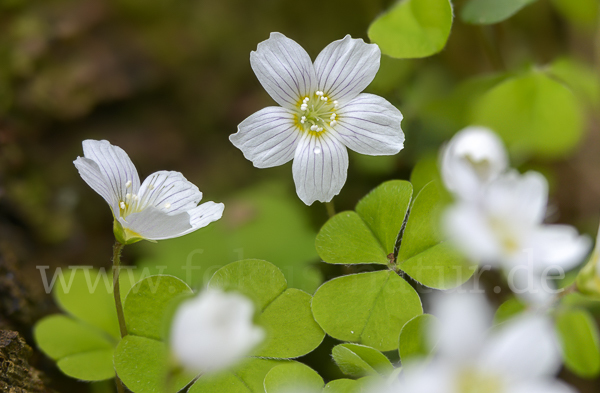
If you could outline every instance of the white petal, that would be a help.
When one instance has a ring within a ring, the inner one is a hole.
[[[376,95],[362,93],[341,108],[338,112],[337,123],[335,129],[338,133],[340,141],[349,148],[359,153],[376,156],[381,155],[391,155],[396,154],[403,149],[405,136],[401,128],[402,115],[399,110],[383,98]]]
[[[224,209],[224,203],[217,203],[209,201],[200,205],[193,209],[188,211],[191,217],[190,221],[192,228],[187,232],[183,234],[186,234],[192,232],[198,229],[202,228],[215,221],[219,220],[222,216]]]
[[[547,308],[552,302],[558,292],[555,287],[552,279],[544,277],[536,271],[528,259],[526,251],[521,261],[512,261],[513,265],[510,269],[507,265],[504,270],[508,272],[507,279],[510,289],[524,302],[528,304],[529,309],[533,310]]]
[[[335,41],[322,50],[315,61],[314,66],[318,80],[318,90],[323,91],[330,99],[339,101],[341,106],[354,98],[370,84],[379,70],[381,53],[379,47],[375,44],[367,44],[361,39],[353,39],[348,35],[343,39]]]
[[[250,56],[251,66],[263,87],[278,104],[289,109],[295,109],[304,97],[315,91],[316,79],[314,68],[309,55],[299,44],[280,33],[271,33],[270,38],[258,44],[257,50],[252,52]]]
[[[156,240],[162,240],[181,236],[189,232],[192,227],[190,220],[190,214],[187,212],[182,212],[178,214],[171,215],[163,210],[150,206],[140,212],[131,214],[124,219],[119,217],[119,221],[122,226],[137,234],[143,239]]]
[[[293,176],[296,186],[297,194],[305,204],[310,205],[315,201],[328,202],[339,193],[346,180],[348,164],[348,155],[346,147],[342,144],[332,135],[333,131],[329,130],[317,136],[310,132],[303,134],[295,153],[293,164]]]
[[[448,189],[463,199],[470,200],[477,200],[481,195],[482,187],[496,178],[508,168],[508,156],[503,144],[499,137],[487,128],[474,126],[463,129],[458,132],[442,150],[441,161],[441,173],[443,181]]]
[[[278,107],[267,107],[253,114],[238,125],[238,132],[229,136],[230,141],[243,152],[245,158],[253,162],[255,167],[264,168],[282,165],[293,158],[301,133],[295,123],[294,115],[284,108]]]
[[[517,228],[522,228],[542,223],[545,216],[548,196],[548,185],[546,180],[540,173],[531,171],[521,175],[514,171],[505,174],[490,183],[487,188],[485,197],[485,206],[488,212],[497,217],[503,217],[507,220],[512,220]]]
[[[118,203],[119,201],[115,199],[116,197],[110,183],[106,178],[95,161],[84,157],[79,157],[73,162],[83,180],[96,192],[103,197],[106,202],[110,205],[113,212],[117,211],[117,217],[119,212]]]
[[[111,205],[113,212],[118,211],[118,203],[125,200],[126,193],[135,193],[139,190],[140,182],[136,168],[125,151],[119,147],[112,145],[107,141],[86,140],[82,142],[84,157],[94,161],[106,179],[112,196],[113,202]]]
[[[187,180],[180,172],[170,171],[158,171],[147,177],[140,188],[138,197],[141,210],[149,206],[153,206],[171,215],[176,214],[190,210],[196,207],[202,198],[202,194],[199,190],[197,186]]]
[[[563,270],[569,270],[582,263],[591,246],[591,240],[586,236],[580,236],[577,230],[573,227],[566,225],[542,225],[534,233],[531,242],[531,247],[534,260],[541,263],[540,266],[535,266],[540,270],[544,268],[555,268]]]
[[[439,323],[432,325],[433,329],[430,333],[430,342],[437,342],[438,353],[450,363],[455,362],[469,361],[479,354],[481,346],[485,340],[492,322],[492,315],[491,310],[484,296],[480,294],[464,293],[453,293],[439,294],[433,301],[432,314],[438,317]]]
[[[484,212],[480,210],[477,206],[466,202],[459,202],[447,209],[443,216],[443,223],[445,231],[450,240],[456,244],[458,248],[474,262],[482,264],[485,263],[497,264],[501,259],[503,254],[501,246],[487,219]]]
[[[527,315],[511,320],[500,326],[499,330],[495,331],[488,343],[482,350],[481,366],[490,370],[490,372],[500,373],[515,381],[524,381],[538,377],[550,376],[558,372],[561,362],[561,356],[552,322],[548,318],[534,315]]]
[[[507,393],[577,393],[577,390],[559,380],[553,379],[541,379],[537,380],[529,380],[522,383],[516,385],[507,390]]]

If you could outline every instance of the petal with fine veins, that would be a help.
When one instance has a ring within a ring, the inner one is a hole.
[[[343,39],[335,41],[323,49],[315,61],[314,66],[318,80],[317,87],[333,100],[337,100],[341,105],[353,99],[371,83],[379,69],[381,53],[379,47],[375,44],[367,44],[361,39],[353,39],[348,35]]]
[[[83,180],[109,204],[113,210],[113,212],[116,211],[118,216],[118,200],[115,200],[116,196],[115,196],[111,185],[102,172],[96,162],[88,158],[83,157],[79,157],[73,162]]]
[[[197,187],[186,179],[180,172],[170,171],[159,171],[152,174],[145,179],[140,189],[139,193],[140,207],[153,206],[166,212],[171,215],[187,211],[196,207],[202,198],[202,194]]]
[[[119,221],[123,227],[137,234],[142,238],[152,240],[162,240],[181,236],[189,232],[192,227],[190,223],[190,214],[187,212],[182,212],[177,214],[171,215],[164,211],[150,206],[139,212],[131,214],[125,219],[119,217]]]
[[[190,222],[192,227],[187,233],[197,230],[206,226],[212,222],[216,221],[221,218],[224,210],[224,203],[217,203],[209,201],[200,205],[195,208],[188,211],[191,217]]]
[[[293,176],[296,186],[297,194],[305,204],[310,205],[315,201],[328,202],[339,193],[346,180],[348,164],[348,155],[346,147],[333,136],[331,130],[318,135],[308,132],[303,135],[297,148],[293,163]]]
[[[299,44],[280,33],[271,33],[270,38],[258,44],[257,50],[252,52],[250,58],[252,68],[263,87],[278,104],[289,109],[295,108],[302,99],[314,91],[316,83],[315,71],[309,55]]]
[[[362,93],[338,110],[338,124],[336,128],[341,142],[349,148],[359,153],[376,156],[397,154],[404,146],[404,134],[401,128],[402,115],[399,110],[383,98],[376,95]]]
[[[124,200],[127,193],[135,193],[139,190],[140,182],[136,168],[125,151],[119,147],[112,145],[107,141],[86,140],[82,143],[85,158],[93,160],[98,166],[101,172],[107,180],[110,191],[117,203]]]
[[[255,113],[239,124],[237,133],[230,135],[230,141],[243,152],[245,158],[253,162],[255,167],[264,168],[282,165],[292,159],[301,134],[295,123],[293,115],[286,108],[276,107],[267,107]]]

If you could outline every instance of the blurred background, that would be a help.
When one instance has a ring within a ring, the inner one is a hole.
[[[84,139],[106,139],[126,150],[143,178],[157,170],[179,170],[205,194],[203,199],[226,203],[224,219],[189,236],[156,244],[140,243],[125,249],[124,263],[179,276],[197,288],[218,268],[237,259],[261,258],[280,266],[291,285],[312,293],[322,281],[339,274],[338,267],[324,266],[314,248],[314,236],[327,218],[325,207],[318,202],[308,208],[296,196],[289,164],[271,169],[255,169],[227,139],[241,121],[263,107],[275,104],[259,84],[250,67],[249,53],[273,31],[280,31],[303,46],[314,59],[324,46],[348,34],[369,41],[366,33],[371,22],[394,2],[387,0],[42,0],[0,0],[0,329],[18,330],[33,347],[31,328],[40,317],[57,311],[51,296],[44,293],[38,266],[49,266],[49,271],[73,265],[111,266],[112,218],[107,204],[82,181],[71,161],[82,154],[81,143]],[[594,59],[598,51],[598,1],[582,11],[568,5],[574,0],[539,0],[503,23],[482,27],[464,24],[456,17],[446,49],[426,59],[400,60],[383,56],[380,72],[367,91],[384,96],[404,113],[405,149],[394,157],[369,157],[351,153],[348,181],[335,201],[337,211],[351,209],[362,196],[385,179],[408,179],[415,164],[434,166],[440,145],[472,120],[472,109],[484,92],[502,79],[535,68],[550,70],[553,79],[566,84],[575,97],[582,121],[574,142],[550,155],[513,151],[513,166],[541,171],[548,177],[552,189],[549,221],[574,224],[583,232],[595,236],[600,208],[600,69]],[[106,392],[112,384],[82,384],[61,375],[52,361],[34,349],[30,364],[43,371],[45,385],[60,392]],[[329,356],[333,340],[327,341],[306,359],[328,379],[341,377]],[[584,392],[598,392],[600,381],[585,381],[564,371],[562,376]],[[464,1],[453,1],[457,11]]]

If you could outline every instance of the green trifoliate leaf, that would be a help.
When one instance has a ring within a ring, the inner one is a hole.
[[[432,324],[438,323],[437,319],[432,315],[428,314],[424,314],[415,317],[405,324],[402,329],[399,338],[399,354],[403,365],[411,361],[421,359],[430,355],[434,349],[435,343],[431,343],[428,338]]]
[[[302,363],[294,362],[290,362],[275,367],[270,370],[265,377],[264,384],[264,389],[265,393],[288,393],[292,392],[315,393],[320,393],[324,386],[324,382],[317,372]]]
[[[405,228],[397,260],[398,267],[414,279],[426,286],[441,289],[453,288],[467,281],[475,271],[476,267],[457,251],[450,243],[443,241],[444,237],[441,231],[440,215],[447,203],[447,195],[441,189],[441,185],[436,182],[431,182],[422,189],[414,200]]]
[[[412,185],[405,181],[394,180],[383,183],[372,191],[357,204],[356,212],[342,212],[330,219],[323,227],[317,236],[315,244],[319,254],[325,262],[337,264],[366,263],[373,263],[387,265],[389,261],[387,255],[394,252],[394,245],[403,223],[412,195]]]
[[[585,378],[594,378],[600,374],[600,346],[598,334],[598,329],[592,316],[586,310],[572,310],[559,313],[556,319],[556,325],[561,343],[565,366],[574,373]]]
[[[38,322],[34,329],[34,336],[37,344],[44,353],[56,361],[62,372],[71,377],[87,381],[98,381],[113,378],[115,373],[112,359],[114,350],[120,337],[112,290],[113,280],[110,271],[102,271],[86,268],[77,268],[58,275],[54,282],[53,293],[59,306],[71,316],[56,314],[45,318]],[[132,285],[133,275],[124,275],[120,282],[121,291],[127,291]]]
[[[492,24],[500,22],[509,18],[526,6],[538,0],[471,0],[464,5],[461,14],[461,19],[467,23],[478,24]]]
[[[114,360],[115,368],[120,378],[129,389],[136,393],[172,393],[178,391],[194,379],[194,375],[178,372],[173,373],[167,344],[163,341],[168,331],[168,323],[175,304],[193,293],[188,285],[176,277],[165,275],[158,275],[145,278],[132,287],[127,295],[124,306],[125,316],[129,335],[120,342],[115,351]]]
[[[195,382],[193,386],[189,389],[188,393],[250,393],[265,392],[264,381],[267,374],[275,367],[280,365],[290,363],[287,361],[251,358],[246,360],[238,366],[232,369],[221,372],[203,376]]]
[[[389,374],[394,371],[394,367],[386,356],[376,349],[367,346],[356,344],[340,344],[333,348],[332,355],[334,360],[342,372],[347,375],[353,377],[361,377],[371,375],[377,376],[381,375],[384,376]]]
[[[265,329],[267,335],[264,342],[253,355],[263,357],[287,359],[302,356],[314,350],[322,341],[324,337],[324,332],[314,320],[310,307],[312,296],[300,290],[291,288],[286,290],[287,284],[282,272],[275,266],[268,262],[259,260],[244,260],[227,265],[216,272],[209,283],[209,287],[237,291],[254,300],[260,312],[257,323]]]
[[[517,154],[528,155],[532,154],[544,157],[558,157],[566,155],[573,150],[580,140],[583,133],[583,122],[581,110],[576,98],[568,88],[541,72],[534,71],[525,75],[513,78],[501,83],[492,89],[473,105],[471,119],[473,124],[477,124],[491,128],[503,138],[512,152]]]
[[[368,34],[371,41],[378,44],[384,54],[397,58],[420,58],[430,56],[441,51],[445,46],[449,36],[452,25],[453,17],[452,4],[447,0],[401,0],[374,21],[369,28]]]
[[[422,313],[420,298],[411,286],[394,272],[387,270],[339,277],[325,283],[316,292],[312,302],[313,315],[319,324],[330,336],[343,341],[358,342],[381,351],[395,350],[398,345],[398,337],[401,327],[409,320]]]

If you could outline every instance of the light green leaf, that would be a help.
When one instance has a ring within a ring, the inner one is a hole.
[[[326,222],[317,236],[315,244],[317,250],[324,262],[335,264],[343,264],[370,263],[388,265],[388,260],[386,252],[373,233],[357,213],[350,211],[346,211],[337,214]]]
[[[556,318],[556,325],[561,343],[565,366],[574,373],[585,378],[594,378],[600,374],[600,351],[598,333],[598,329],[594,320],[590,314],[584,310],[572,310],[559,313]]]
[[[512,297],[507,300],[500,305],[497,310],[494,317],[494,326],[505,322],[517,315],[526,310],[527,306],[521,301],[517,297]]]
[[[467,23],[478,24],[492,24],[500,22],[509,18],[526,6],[538,0],[471,0],[463,7],[461,14],[461,19]]]
[[[441,183],[441,178],[438,167],[438,156],[437,152],[432,154],[428,154],[422,155],[413,168],[410,177],[410,181],[414,188],[415,196],[419,193],[422,188],[432,181],[437,181]]]
[[[398,345],[398,337],[401,328],[408,320],[422,313],[420,298],[411,286],[394,272],[387,270],[339,277],[325,283],[316,292],[312,302],[312,310],[316,321],[330,336],[343,341],[358,342],[382,351],[395,350]]]
[[[302,291],[295,289],[286,289],[287,284],[283,275],[277,267],[265,261],[255,260],[245,260],[230,264],[217,271],[209,283],[209,287],[227,290],[235,290],[255,300],[261,314],[258,319],[258,323],[265,328],[267,335],[264,343],[259,347],[254,355],[263,357],[287,359],[302,356],[314,350],[322,341],[324,337],[324,332],[314,320],[310,307],[312,296]]]
[[[403,0],[397,2],[392,8],[375,20],[369,28],[368,34],[371,41],[379,45],[383,53],[396,58],[418,58],[430,56],[442,50],[447,42],[452,25],[453,15],[451,3],[447,0]]]
[[[45,318],[38,322],[34,329],[34,337],[40,349],[46,354],[56,361],[62,372],[74,378],[91,381],[96,381],[113,378],[115,373],[112,363],[112,354],[117,341],[105,333],[97,329],[83,324],[69,317],[56,314]],[[78,361],[85,360],[85,362]]]
[[[476,267],[457,251],[448,243],[442,241],[443,237],[441,233],[440,215],[447,202],[440,190],[441,185],[436,182],[431,182],[422,189],[414,200],[406,226],[398,255],[397,262],[398,267],[423,285],[439,289],[446,289],[453,288],[465,282],[472,276]]]
[[[169,358],[169,354],[167,346],[162,342],[149,338],[132,335],[129,335],[120,341],[115,352],[114,361],[115,367],[122,382],[132,391],[136,393],[174,393],[179,391],[192,380],[195,376],[179,372],[174,374],[170,379],[169,387],[167,390],[167,377],[170,366],[168,362]]]
[[[600,84],[599,77],[595,69],[591,66],[574,58],[565,57],[556,60],[551,64],[549,70],[552,75],[558,78],[573,90],[573,91],[584,104],[595,108],[600,102]],[[593,0],[596,4],[600,4],[600,2]]]
[[[429,342],[428,336],[431,329],[432,324],[437,323],[437,319],[432,315],[428,314],[422,314],[412,319],[403,326],[399,338],[399,354],[403,365],[411,361],[417,360],[429,356],[432,352],[434,347],[434,343]]]
[[[392,372],[394,368],[386,356],[374,348],[357,344],[341,344],[334,347],[332,351],[332,355],[335,362],[343,373],[352,377],[361,377],[369,375],[380,375],[384,376]]]
[[[409,182],[396,180],[383,183],[373,190],[359,201],[356,207],[356,211],[376,237],[383,247],[386,254],[393,253],[397,237],[402,227],[412,196],[413,187]]]
[[[356,207],[356,212],[341,212],[326,222],[319,233],[315,242],[318,253],[325,262],[337,264],[370,263],[387,265],[389,261],[387,255],[393,252],[396,240],[405,218],[412,194],[412,185],[405,181],[394,180],[383,183],[372,191],[359,202]]]
[[[287,364],[287,361],[254,358],[245,360],[242,364],[232,369],[218,373],[205,375],[198,379],[187,393],[264,393],[264,381],[268,372],[275,367],[283,364]]]
[[[323,393],[361,393],[362,391],[360,382],[355,380],[347,379],[338,379],[330,382],[326,385],[322,392]]]
[[[489,127],[500,135],[513,153],[524,155],[532,154],[544,157],[558,157],[563,156],[571,152],[579,142],[583,133],[583,121],[580,107],[573,93],[562,84],[550,78],[542,72],[534,71],[525,75],[509,79],[492,89],[473,105],[471,113],[471,123]]]
[[[292,392],[315,393],[320,393],[324,386],[324,382],[317,372],[302,363],[294,362],[290,362],[285,364],[279,365],[271,369],[267,374],[264,381],[264,385],[265,393],[288,393]]]
[[[150,338],[157,340],[163,339],[168,328],[165,324],[165,316],[169,306],[174,299],[182,295],[191,295],[192,291],[187,284],[178,278],[173,276],[164,275],[150,276],[134,285],[127,295],[124,307],[125,319],[129,334]]]

